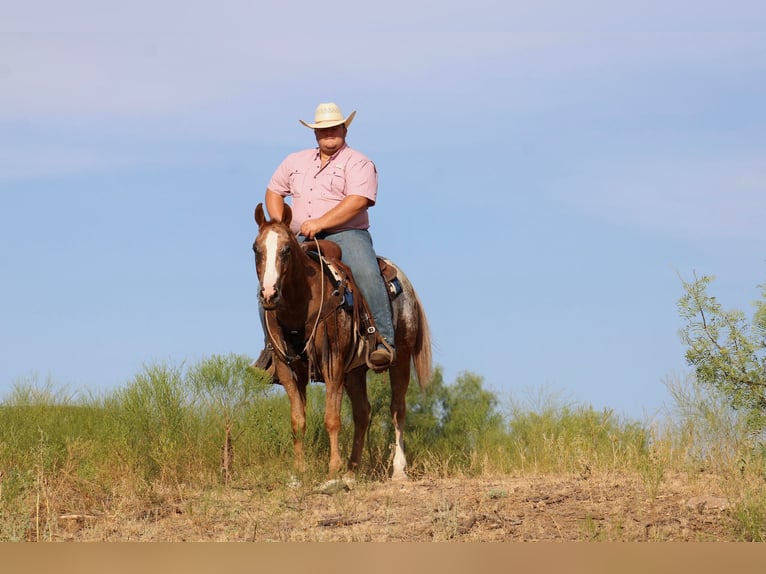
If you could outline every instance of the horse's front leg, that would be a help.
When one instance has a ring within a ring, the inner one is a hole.
[[[294,465],[297,472],[303,473],[305,469],[305,461],[303,444],[306,430],[306,395],[307,381],[300,369],[293,370],[282,362],[276,361],[276,373],[289,398],[291,413],[291,422],[294,451]]]
[[[347,375],[345,382],[345,390],[349,396],[352,407],[354,426],[354,430],[353,445],[348,467],[348,475],[353,476],[355,473],[361,461],[365,437],[370,421],[370,413],[371,409],[367,393],[366,368],[362,367]]]
[[[342,461],[340,456],[339,437],[341,426],[341,412],[343,392],[343,387],[342,376],[337,376],[330,377],[325,377],[326,393],[326,404],[324,422],[329,438],[330,453],[329,468],[329,476],[333,477],[338,474],[342,467]]]

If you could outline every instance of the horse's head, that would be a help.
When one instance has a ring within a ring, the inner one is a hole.
[[[278,307],[281,300],[286,270],[292,250],[297,247],[297,243],[289,227],[292,217],[290,205],[285,205],[281,221],[267,221],[265,215],[262,204],[258,204],[255,210],[255,220],[258,225],[259,231],[253,246],[255,257],[257,274],[261,286],[259,295],[262,306],[265,310],[272,310]]]

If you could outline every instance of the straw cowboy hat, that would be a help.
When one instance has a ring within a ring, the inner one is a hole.
[[[351,123],[357,111],[353,112],[345,119],[341,110],[337,104],[331,102],[329,103],[320,103],[317,107],[315,113],[315,119],[313,124],[303,120],[299,120],[301,124],[312,129],[328,128],[344,124],[347,128]]]

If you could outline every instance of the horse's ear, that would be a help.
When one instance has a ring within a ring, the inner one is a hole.
[[[283,223],[288,226],[290,225],[292,218],[292,211],[289,205],[285,203],[282,218],[282,223]]]
[[[254,217],[256,222],[260,228],[265,221],[265,216],[264,212],[263,205],[264,204],[260,203],[255,207]]]

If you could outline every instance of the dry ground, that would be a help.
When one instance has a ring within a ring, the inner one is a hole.
[[[50,539],[80,541],[457,541],[717,541],[732,540],[729,505],[715,476],[665,475],[660,482],[642,475],[594,474],[587,476],[553,475],[411,480],[406,483],[358,482],[351,490],[340,489],[325,495],[310,487],[250,488],[235,487],[203,492],[184,492],[182,488],[154,495],[150,504],[115,503],[111,510],[59,514]]]

